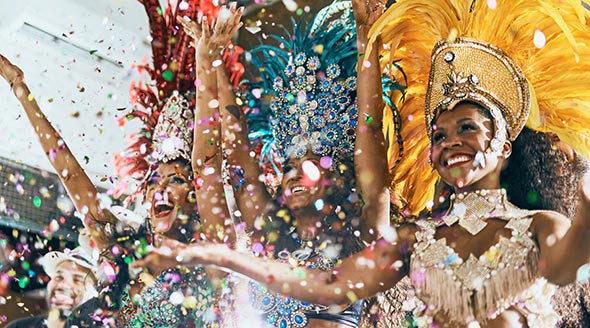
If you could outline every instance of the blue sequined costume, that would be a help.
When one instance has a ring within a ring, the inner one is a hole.
[[[360,321],[363,301],[359,301],[340,313],[331,313],[328,306],[310,303],[301,301],[276,293],[270,291],[262,285],[253,281],[249,281],[249,290],[250,302],[255,309],[264,313],[267,323],[271,326],[279,328],[298,328],[307,326],[309,319],[316,319],[337,322],[352,327],[357,327]],[[312,261],[303,260],[308,268],[318,268],[324,270],[330,270],[337,263],[337,259],[324,257],[321,253],[312,252],[308,259]]]
[[[259,68],[262,80],[261,85],[255,85],[272,98],[268,110],[262,105],[259,110],[253,110],[247,119],[257,125],[250,125],[250,139],[262,139],[265,144],[262,148],[261,161],[275,164],[273,150],[282,159],[303,157],[310,151],[317,156],[330,158],[334,169],[344,162],[349,163],[353,156],[358,114],[356,99],[356,66],[357,60],[356,37],[351,3],[347,1],[336,2],[318,13],[312,23],[307,25],[294,23],[293,34],[286,37],[272,36],[281,42],[281,47],[263,45],[251,50],[253,64]],[[362,301],[339,314],[330,313],[328,306],[311,304],[273,293],[259,283],[251,282],[249,286],[250,300],[255,309],[264,313],[267,324],[277,328],[306,327],[310,318],[343,323],[353,328],[359,325]],[[303,247],[291,253],[282,250],[277,256],[286,261],[292,254],[299,266],[329,270],[336,264],[338,259],[323,256],[322,251],[312,247]],[[269,126],[261,126],[259,116],[271,117]],[[342,245],[341,256],[351,254],[354,250]],[[249,106],[261,105],[250,97]],[[279,170],[275,165],[275,169],[280,176]]]

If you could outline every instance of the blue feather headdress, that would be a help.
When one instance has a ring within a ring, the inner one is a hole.
[[[309,151],[319,156],[330,156],[335,164],[351,159],[354,150],[355,132],[358,116],[356,97],[356,69],[357,57],[355,27],[350,2],[337,2],[321,11],[311,24],[294,23],[293,33],[283,37],[271,36],[280,42],[280,47],[262,45],[252,50],[252,63],[259,68],[262,79],[261,86],[264,94],[271,97],[270,109],[271,113],[270,127],[274,137],[271,144],[265,144],[260,160],[273,160],[270,152],[274,149],[283,160],[292,157],[300,158]],[[251,137],[261,137],[261,132],[251,130]]]

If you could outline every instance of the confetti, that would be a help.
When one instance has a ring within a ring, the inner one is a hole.
[[[296,2],[292,0],[282,0],[283,5],[284,5],[287,10],[293,12],[297,10],[298,6]]]
[[[168,82],[172,81],[174,75],[172,71],[168,69],[162,73],[162,77],[165,79],[163,80],[170,81]],[[160,9],[159,7],[158,9]]]
[[[535,30],[533,38],[533,42],[535,46],[535,47],[539,48],[539,49],[544,47],[546,43],[546,38],[543,32],[539,30]]]
[[[41,198],[39,196],[35,196],[33,199],[33,203],[35,207],[40,208],[41,204]]]
[[[307,160],[302,163],[301,167],[304,174],[307,178],[313,182],[317,182],[320,178],[321,177],[321,173],[318,167],[312,162],[313,161]]]

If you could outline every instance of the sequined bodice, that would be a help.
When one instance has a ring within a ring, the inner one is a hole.
[[[308,323],[309,319],[318,319],[337,322],[353,327],[357,327],[360,319],[360,313],[362,309],[362,302],[359,302],[342,312],[337,314],[328,312],[329,307],[318,304],[313,304],[301,301],[279,294],[269,291],[265,286],[253,281],[249,281],[249,295],[252,306],[256,309],[264,313],[267,322],[270,326],[279,328],[306,327]],[[284,261],[296,266],[302,266],[310,268],[317,268],[323,270],[331,270],[339,259],[327,257],[309,248],[303,248],[292,253],[284,251],[279,253],[279,260]]]
[[[160,274],[152,284],[143,288],[141,292],[132,300],[127,292],[124,292],[122,299],[121,317],[122,321],[119,326],[130,327],[156,327],[160,328],[171,327],[214,327],[217,320],[214,313],[215,290],[206,276],[203,268],[193,270],[183,269],[171,269]]]
[[[441,311],[453,322],[464,324],[474,321],[483,322],[496,317],[499,313],[521,301],[523,293],[533,285],[537,279],[538,247],[529,230],[534,212],[523,210],[509,203],[505,197],[505,192],[490,191],[483,194],[465,195],[456,201],[441,223],[430,220],[418,221],[417,241],[411,260],[410,277],[416,289],[417,296],[430,307],[433,313]],[[504,228],[512,231],[509,238],[501,236],[496,244],[492,246],[478,258],[471,254],[466,259],[462,259],[453,248],[449,246],[445,238],[435,239],[435,233],[437,228],[446,222],[451,225],[461,220],[461,226],[467,226],[466,230],[480,231],[489,217],[506,221]]]

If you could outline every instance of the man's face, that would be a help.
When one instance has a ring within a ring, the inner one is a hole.
[[[72,310],[85,301],[85,293],[90,289],[94,289],[93,283],[94,283],[93,277],[89,270],[71,261],[65,261],[56,266],[56,274],[50,281],[47,286],[47,300],[50,312],[57,311],[61,314],[66,315],[72,312]]]

